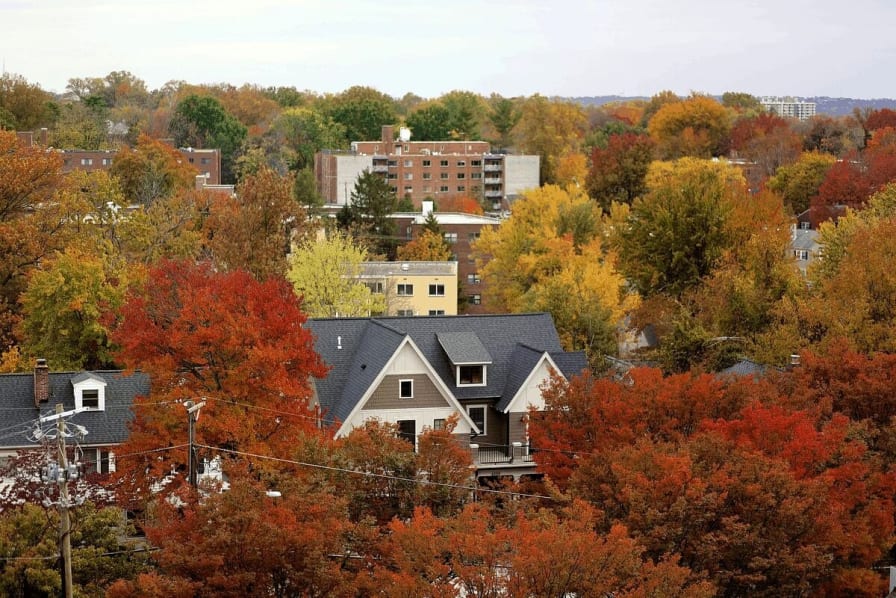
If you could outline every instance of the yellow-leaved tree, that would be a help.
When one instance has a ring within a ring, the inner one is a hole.
[[[600,208],[579,188],[548,185],[528,192],[514,204],[512,216],[497,229],[484,229],[474,249],[478,267],[492,292],[487,304],[494,311],[518,312],[546,311],[552,314],[566,350],[584,350],[593,366],[600,366],[605,354],[615,354],[617,350],[617,330],[626,313],[637,305],[638,297],[626,292],[625,280],[616,269],[614,254],[604,248]]]

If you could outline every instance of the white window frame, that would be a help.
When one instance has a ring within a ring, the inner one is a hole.
[[[476,423],[473,417],[470,412],[471,409],[481,408],[483,414],[482,421],[482,425],[480,428],[480,435],[487,435],[487,415],[488,409],[487,405],[481,404],[472,404],[466,406],[467,413],[471,420],[472,420]]]
[[[464,364],[455,366],[456,378],[456,385],[459,387],[481,387],[487,385],[487,368],[486,364]],[[481,368],[482,382],[476,383],[461,383],[461,367],[477,367]]]
[[[399,399],[414,399],[414,383],[413,379],[399,379]],[[410,395],[405,395],[403,391],[403,386],[407,382],[410,386]]]

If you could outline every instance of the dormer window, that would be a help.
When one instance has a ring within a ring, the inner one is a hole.
[[[439,333],[437,337],[455,371],[455,382],[458,387],[465,386],[487,386],[487,366],[493,362],[489,353],[475,332],[471,332]]]
[[[105,390],[107,383],[103,378],[95,374],[87,372],[84,372],[72,378],[73,391],[76,409],[83,409],[101,411],[105,410]]]

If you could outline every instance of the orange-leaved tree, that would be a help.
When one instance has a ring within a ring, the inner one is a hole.
[[[315,429],[315,418],[309,408],[310,378],[325,376],[325,368],[314,350],[311,333],[302,326],[306,318],[288,282],[275,278],[260,283],[245,271],[218,273],[206,262],[164,261],[150,270],[144,288],[131,292],[116,321],[110,338],[121,348],[117,356],[128,368],[141,369],[151,375],[151,397],[137,397],[129,441],[122,448],[116,477],[122,487],[122,499],[145,497],[153,482],[185,466],[188,417],[183,401],[207,402],[195,427],[197,443],[233,451],[280,457],[289,455],[297,434]],[[182,447],[173,451],[145,453],[168,447]]]

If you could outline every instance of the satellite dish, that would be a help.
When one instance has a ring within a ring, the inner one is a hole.
[[[411,137],[411,130],[405,127],[401,127],[399,130],[399,138],[401,142],[408,142]]]

